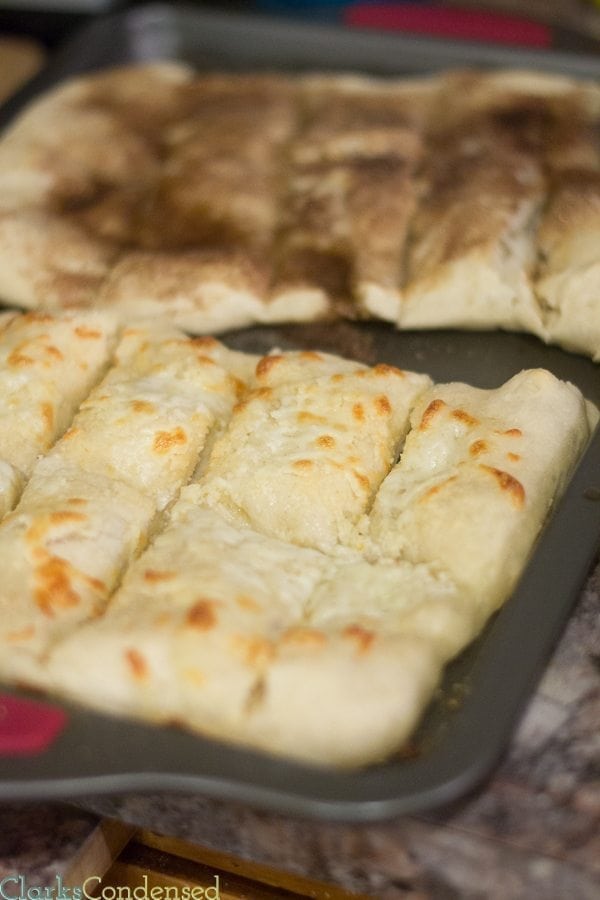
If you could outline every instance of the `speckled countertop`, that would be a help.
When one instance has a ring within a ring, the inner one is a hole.
[[[81,808],[60,804],[25,806],[16,804],[0,807],[0,875],[24,873],[30,884],[46,884],[68,868],[75,854],[92,832],[99,816],[108,816],[167,835],[180,838],[386,900],[401,898],[451,898],[593,900],[600,898],[600,565],[591,577],[563,637],[515,735],[506,758],[487,785],[452,808],[375,825],[349,825],[314,823],[251,810],[239,805],[174,794],[133,795],[84,799]]]

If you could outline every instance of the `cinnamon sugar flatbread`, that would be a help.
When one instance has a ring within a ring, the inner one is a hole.
[[[539,262],[535,288],[544,311],[550,340],[568,348],[591,355],[596,361],[600,356],[600,258],[598,250],[600,233],[600,88],[588,89],[583,95],[578,113],[573,118],[571,146],[578,152],[559,160],[561,164],[552,181],[549,200],[540,224],[538,240]]]
[[[311,321],[342,316],[384,318],[403,328],[515,328],[593,355],[599,350],[594,326],[586,333],[585,321],[595,318],[595,221],[576,194],[584,181],[594,195],[593,174],[598,171],[599,89],[592,83],[526,71],[456,72],[418,80],[386,80],[347,75],[195,74],[183,65],[160,63],[94,73],[57,87],[24,110],[0,141],[0,298],[31,308],[103,307],[127,321],[158,317],[191,333],[204,334],[252,324]]]
[[[290,171],[283,205],[277,255],[278,267],[274,293],[292,305],[297,296],[311,295],[351,316],[356,305],[362,313],[395,321],[398,317],[399,293],[403,277],[403,260],[409,223],[417,202],[416,170],[423,152],[422,132],[436,91],[434,80],[385,83],[358,77],[313,76],[305,78],[301,83],[302,125],[290,148]]]

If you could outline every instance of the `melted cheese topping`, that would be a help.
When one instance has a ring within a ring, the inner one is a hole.
[[[541,369],[518,374],[497,390],[485,391],[460,384],[437,385],[423,397],[412,415],[412,427],[400,460],[381,486],[368,523],[364,524],[374,543],[373,554],[431,564],[446,572],[471,595],[485,617],[510,593],[550,508],[589,437],[585,404],[579,390]]]
[[[142,327],[127,331],[117,352],[116,363],[104,380],[82,405],[80,412],[57,449],[61,459],[86,471],[120,480],[151,498],[161,510],[173,499],[181,484],[189,478],[213,423],[227,418],[236,398],[237,381],[211,358],[211,345],[198,345],[174,332],[155,331]]]
[[[0,336],[0,457],[28,476],[39,454],[47,450],[70,423],[76,409],[107,365],[116,327],[110,318],[97,314],[67,314],[55,317],[35,313],[14,318]]]
[[[256,367],[259,387],[237,406],[226,432],[216,444],[201,484],[203,501],[238,522],[301,545],[330,550],[348,539],[352,526],[369,505],[377,487],[389,469],[407,429],[410,409],[428,383],[428,378],[385,366],[350,370],[344,361],[336,374],[320,374],[331,369],[331,360],[314,353],[305,355],[309,358],[272,356],[264,358]],[[299,378],[299,363],[304,367],[304,381]]]
[[[429,378],[382,365],[371,368],[314,351],[272,354],[259,360],[227,349],[212,338],[190,340],[173,330],[142,325],[126,329],[107,374],[82,405],[65,435],[35,466],[17,509],[0,524],[0,557],[4,562],[0,601],[0,677],[56,691],[99,708],[162,722],[179,722],[199,731],[310,762],[354,766],[381,759],[408,738],[442,674],[444,664],[473,639],[491,611],[509,595],[551,505],[559,493],[597,418],[576,389],[542,370],[523,372],[495,391],[483,391],[459,384],[431,386]],[[41,361],[54,354],[35,342],[15,352]],[[0,459],[0,482],[9,494],[15,470]],[[90,324],[78,326],[80,340],[92,340]]]
[[[174,497],[193,470],[211,427],[228,416],[242,383],[215,361],[231,362],[233,370],[241,369],[240,359],[213,341],[192,342],[177,332],[146,328],[126,330],[117,350],[113,367],[84,403],[64,437],[37,466],[15,512],[0,526],[0,557],[7,560],[7,574],[0,592],[0,648],[11,648],[11,653],[0,653],[0,672],[6,677],[26,678],[33,683],[43,682],[42,655],[61,633],[98,614],[132,559],[142,550],[159,513]],[[95,340],[90,326],[77,325],[82,342]],[[11,612],[15,596],[20,598],[17,611]]]

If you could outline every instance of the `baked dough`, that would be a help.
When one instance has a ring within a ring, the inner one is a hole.
[[[600,88],[594,83],[527,71],[453,72],[422,79],[381,80],[349,75],[197,74],[175,63],[158,63],[89,74],[57,87],[25,109],[0,139],[0,298],[30,308],[103,307],[126,321],[158,317],[191,333],[204,334],[252,324],[311,321],[342,316],[383,318],[403,329],[452,327],[520,329],[593,356],[598,353],[595,300],[598,259],[593,199],[600,165],[597,132],[600,119]]]
[[[429,641],[415,623],[414,608],[454,600],[457,591],[447,582],[430,577],[424,567],[372,566],[357,558],[337,562],[320,553],[230,525],[219,514],[202,507],[198,484],[185,489],[165,530],[131,570],[104,617],[86,626],[56,646],[46,674],[50,684],[70,697],[108,711],[145,717],[158,722],[182,722],[207,734],[313,762],[350,766],[373,760],[397,747],[410,731],[439,676],[442,660],[447,657],[447,639]],[[464,614],[454,614],[454,633],[464,631]],[[367,588],[368,613],[355,588]],[[453,616],[441,614],[440,634]],[[80,678],[82,658],[89,660]]]
[[[352,526],[369,505],[378,486],[392,464],[406,432],[411,407],[430,382],[426,376],[405,373],[390,366],[381,365],[371,368],[313,352],[265,356],[257,365],[256,388],[235,409],[227,429],[215,445],[202,483],[203,501],[238,524],[248,524],[262,532],[302,545],[326,550],[348,539]]]
[[[0,592],[0,676],[43,683],[43,656],[58,635],[100,612],[131,559],[143,548],[161,513],[191,475],[212,427],[228,416],[243,383],[223,366],[231,355],[232,370],[240,371],[239,353],[231,353],[212,339],[193,341],[176,332],[149,326],[126,330],[116,351],[114,365],[84,403],[66,434],[37,465],[16,509],[0,527],[0,556],[5,562],[5,577]]]
[[[355,301],[363,314],[371,314],[393,321],[397,320],[403,271],[403,256],[410,220],[417,203],[416,169],[422,155],[422,130],[436,90],[434,80],[383,83],[364,77],[307,76],[301,83],[302,125],[290,146],[290,166],[282,210],[277,255],[278,265],[273,295],[293,306],[299,296],[320,298],[324,311],[329,306],[352,316]]]
[[[473,639],[489,614],[508,596],[554,499],[560,493],[598,415],[573,387],[540,370],[522,373],[494,392],[461,385],[431,385],[430,378],[381,364],[372,367],[316,351],[273,353],[260,359],[232,351],[211,337],[190,339],[159,322],[126,327],[104,378],[83,401],[67,432],[35,465],[17,508],[1,522],[0,678],[48,690],[103,710],[162,723],[175,722],[209,735],[313,763],[349,767],[377,761],[399,747],[415,727],[448,661]],[[44,360],[50,334],[69,343],[77,316],[7,316],[0,320],[0,339]],[[0,458],[0,478],[10,485],[11,467]],[[13,337],[29,327],[30,347]],[[43,339],[34,340],[33,324],[43,323]]]
[[[548,332],[551,340],[569,349],[591,355],[596,361],[600,361],[600,257],[598,250],[600,243],[600,147],[598,153],[598,168],[594,170],[574,170],[567,174],[554,192],[541,224],[540,233],[540,252],[542,257],[536,289],[541,302],[545,305]]]
[[[355,547],[326,543],[325,552],[306,546],[279,521],[277,534],[269,494],[264,498],[265,516],[258,524],[205,506],[211,471],[183,490],[163,531],[131,568],[104,615],[55,645],[46,669],[47,685],[71,698],[104,710],[164,722],[182,723],[205,734],[315,764],[350,767],[382,760],[409,737],[442,674],[444,664],[468,644],[512,588],[549,509],[589,435],[586,406],[578,390],[537,369],[517,376],[497,391],[482,391],[463,385],[438,385],[418,402],[401,461],[383,483],[372,510],[355,530]],[[296,424],[298,444],[314,431],[307,420]],[[273,371],[285,388],[285,361],[274,359]],[[296,387],[302,357],[290,355]],[[325,502],[329,499],[327,474],[320,480]],[[518,472],[521,480],[497,467],[501,464]]]
[[[115,322],[102,314],[86,313],[65,314],[56,317],[35,313],[19,317],[9,313],[4,316],[0,328],[0,516],[12,508],[39,455],[47,451],[68,426],[78,406],[108,365],[116,329]]]
[[[589,439],[590,429],[585,402],[578,390],[544,370],[529,370],[516,375],[499,389],[486,391],[461,384],[437,385],[422,398],[412,414],[412,426],[399,462],[383,482],[363,531],[372,539],[374,556],[428,564],[449,575],[472,599],[482,622],[510,594],[553,503],[560,494],[575,463]]]

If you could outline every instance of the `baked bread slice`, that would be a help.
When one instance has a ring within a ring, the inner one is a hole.
[[[213,426],[227,417],[242,385],[239,379],[218,363],[227,363],[229,352],[212,339],[195,342],[174,331],[149,327],[126,330],[116,351],[115,364],[82,405],[65,435],[33,469],[33,474],[14,513],[0,527],[0,557],[6,561],[6,577],[0,590],[0,676],[43,684],[43,657],[58,635],[100,612],[130,561],[143,548],[161,513],[192,473]],[[231,353],[233,371],[240,371],[239,354]]]
[[[470,596],[482,622],[510,593],[556,497],[560,495],[570,472],[590,437],[590,424],[585,402],[577,388],[561,381],[545,370],[529,370],[518,374],[498,389],[486,391],[461,384],[437,385],[422,398],[412,414],[411,427],[400,461],[383,482],[363,531],[374,542],[370,552],[375,556],[431,565],[448,575]]]
[[[373,79],[345,76],[311,76],[301,80],[302,125],[289,147],[290,167],[281,212],[274,297],[293,306],[296,297],[312,296],[328,308],[352,315],[357,312],[393,320],[397,319],[404,247],[417,196],[416,171],[422,152],[422,131],[435,91],[435,80],[384,83]]]
[[[541,224],[539,238],[540,263],[536,291],[545,310],[546,324],[550,340],[566,348],[592,356],[597,362],[600,357],[600,147],[598,153],[598,168],[594,170],[573,170],[565,175],[553,193]]]
[[[268,751],[322,764],[355,765],[373,760],[397,746],[412,727],[438,677],[440,667],[436,650],[413,632],[390,634],[384,624],[376,634],[361,627],[351,614],[326,625],[314,624],[305,611],[312,596],[322,603],[329,586],[329,605],[345,599],[351,577],[336,587],[336,562],[317,551],[296,546],[228,523],[219,514],[202,507],[197,484],[185,489],[165,530],[134,566],[104,616],[59,642],[51,656],[46,675],[49,685],[72,698],[111,712],[140,716],[159,722],[179,722],[213,736],[257,746]],[[402,572],[389,568],[384,593],[395,610],[426,592],[421,578],[409,578],[402,593]],[[369,599],[377,597],[377,568],[353,561],[368,570]],[[441,599],[452,590],[443,585],[431,591]],[[83,657],[88,660],[83,677],[77,677]]]
[[[597,124],[600,117],[600,89],[592,83],[527,71],[457,72],[420,80],[381,80],[348,75],[194,74],[184,66],[164,62],[90,74],[55,88],[24,110],[0,141],[0,298],[30,308],[105,308],[125,321],[159,317],[191,333],[204,334],[252,324],[309,321],[343,316],[383,318],[405,328],[515,328],[593,355],[598,350],[594,327],[585,335],[595,284],[594,219],[576,197],[584,180],[592,196],[598,164]]]
[[[181,113],[178,96],[181,87],[191,76],[186,67],[173,63],[156,63],[112,69],[73,79],[52,89],[30,104],[6,130],[0,143],[0,211],[13,211],[32,206],[60,209],[74,209],[110,191],[136,183],[146,186],[153,182],[158,172],[157,136],[173,116]]]
[[[417,723],[448,661],[466,645],[511,590],[550,507],[563,485],[598,416],[575,389],[541,370],[522,373],[494,392],[457,384],[432,386],[428,377],[382,365],[372,367],[318,352],[273,353],[261,359],[232,351],[212,338],[189,339],[161,324],[126,328],[106,376],[83,402],[68,431],[35,466],[19,503],[0,525],[0,559],[5,560],[0,602],[0,678],[56,692],[103,710],[160,722],[176,722],[203,733],[316,764],[355,766],[377,761],[402,744]],[[8,316],[0,325],[5,336],[22,320]]]
[[[373,506],[354,531],[353,546],[327,543],[322,550],[300,545],[302,535],[264,524],[278,514],[267,494],[263,521],[206,506],[207,488],[215,478],[211,468],[183,490],[162,531],[130,569],[103,616],[70,633],[53,648],[45,670],[46,685],[68,697],[101,709],[164,723],[180,723],[211,736],[316,764],[352,767],[382,760],[409,736],[439,680],[445,663],[464,648],[511,589],[549,510],[589,434],[586,404],[577,390],[542,370],[521,373],[495,392],[455,384],[434,386],[418,401],[400,462],[382,484]],[[267,390],[303,385],[302,368],[328,370],[354,379],[369,371],[338,359],[289,354],[290,372],[281,357],[270,357],[273,384]],[[279,423],[301,445],[314,437],[314,421],[305,416]],[[324,505],[328,504],[327,474],[321,480]]]
[[[78,406],[109,364],[116,328],[114,321],[104,315],[92,313],[75,313],[52,317],[46,314],[33,313],[23,316],[6,315],[0,325],[0,458],[1,464],[0,517],[12,508],[39,455],[47,451],[69,425]]]
[[[238,404],[222,437],[216,442],[202,481],[203,502],[238,524],[248,524],[268,535],[279,537],[297,544],[327,550],[348,539],[353,524],[368,507],[380,483],[394,461],[407,429],[410,409],[429,382],[429,378],[382,365],[369,369],[359,364],[313,352],[266,356],[257,365],[256,388]]]

